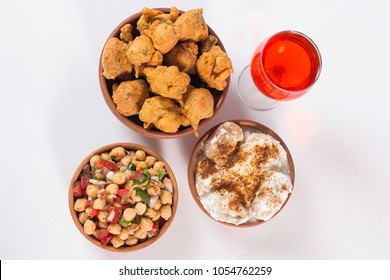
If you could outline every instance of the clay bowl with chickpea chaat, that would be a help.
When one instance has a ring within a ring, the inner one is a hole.
[[[161,156],[150,149],[141,145],[129,143],[116,143],[99,148],[84,159],[75,172],[70,183],[69,194],[69,207],[72,218],[80,232],[91,242],[101,248],[117,252],[128,252],[144,248],[159,239],[166,231],[172,222],[176,212],[178,200],[178,190],[176,180],[171,169]]]
[[[144,7],[141,11],[129,17],[119,24],[109,36],[103,47],[99,64],[99,81],[104,99],[109,108],[116,118],[129,128],[142,135],[152,138],[176,138],[191,134],[198,136],[198,131],[208,123],[211,119],[221,108],[227,95],[230,81],[230,75],[234,72],[232,63],[221,41],[216,34],[206,23],[203,9],[199,8],[186,11],[179,11],[176,7],[166,8],[150,8]]]

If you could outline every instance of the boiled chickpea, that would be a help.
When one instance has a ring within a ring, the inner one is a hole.
[[[141,218],[140,224],[140,228],[146,232],[147,232],[151,230],[153,226],[153,223],[151,219],[143,217],[144,218]]]
[[[161,216],[160,211],[156,211],[155,216],[153,216],[152,219],[151,217],[152,221],[157,221]]]
[[[92,210],[92,208],[88,206],[87,208],[86,206],[85,212],[88,216],[89,216],[89,215]]]
[[[155,169],[151,168],[149,168],[148,171],[149,175],[152,176],[156,176],[157,175],[157,171]]]
[[[151,196],[155,196],[160,194],[160,188],[157,186],[154,185],[150,186],[147,190],[148,194]]]
[[[164,163],[160,161],[156,161],[153,166],[153,169],[157,171],[157,172],[161,170],[164,166]]]
[[[149,208],[145,211],[144,216],[151,219],[156,216],[156,212],[158,211],[151,208]]]
[[[112,160],[109,154],[107,153],[103,153],[100,155],[101,159],[103,159],[108,161],[112,161]]]
[[[111,240],[111,244],[112,244],[114,248],[118,248],[122,246],[124,244],[124,240],[120,239],[118,236],[114,236]]]
[[[122,147],[117,147],[113,148],[109,154],[111,158],[115,160],[116,161],[118,161],[122,159],[126,154],[126,152],[124,148]]]
[[[123,157],[120,162],[122,164],[125,166],[129,166],[133,158],[133,156],[129,155],[127,155]]]
[[[160,197],[162,204],[167,204],[171,205],[172,203],[172,195],[169,191],[163,190],[160,196]]]
[[[110,194],[116,194],[119,188],[119,186],[115,183],[111,183],[113,184],[109,184],[106,188],[106,192]]]
[[[91,184],[89,184],[86,188],[86,194],[91,197],[91,198],[96,199],[98,195],[98,190],[99,190],[95,185]]]
[[[123,215],[124,220],[128,221],[128,222],[132,221],[135,217],[137,213],[136,209],[130,208],[128,208],[124,210]]]
[[[96,224],[91,220],[87,220],[84,224],[84,231],[87,235],[91,235],[95,232],[96,228]]]
[[[122,229],[121,233],[119,234],[119,238],[123,240],[127,240],[127,238],[128,238],[130,234],[128,230],[126,229]]]
[[[162,203],[160,199],[159,198],[153,206],[154,211],[155,210],[159,210],[162,205]]]
[[[109,232],[115,235],[117,235],[121,233],[121,226],[119,224],[115,223],[111,223],[108,227],[109,228],[107,228]]]
[[[153,166],[156,161],[156,158],[152,156],[146,156],[145,160],[144,161],[147,167],[149,167]]]
[[[133,236],[129,236],[127,240],[125,241],[126,245],[130,246],[135,245],[138,243],[138,238],[137,238]]]
[[[106,201],[100,198],[96,198],[98,199],[94,200],[93,204],[93,208],[99,210],[103,210],[103,209],[106,205]]]
[[[136,213],[136,214],[141,215],[143,215],[145,212],[147,208],[146,204],[142,203],[143,202],[138,202],[135,207]]]
[[[124,173],[118,172],[119,173],[115,173],[113,177],[113,182],[119,185],[124,184],[126,180],[125,175]]]
[[[135,153],[135,158],[140,161],[143,161],[145,159],[146,155],[146,154],[145,152],[141,150],[137,150]]]
[[[168,220],[171,216],[172,214],[172,210],[170,205],[163,205],[160,209],[160,211],[161,217],[165,219],[166,220]]]
[[[103,222],[99,221],[98,223],[99,227],[103,229],[103,228],[107,228],[108,227],[108,223],[107,222]]]
[[[147,232],[143,230],[141,228],[139,229],[135,232],[134,233],[134,237],[138,238],[139,239],[143,239],[147,237]]]
[[[107,211],[102,211],[104,210],[100,211],[99,212],[97,216],[99,221],[104,222],[106,222],[106,218],[108,213]]]
[[[76,200],[74,204],[74,210],[78,212],[82,212],[85,211],[86,207],[86,205],[87,199],[83,198],[80,198]]]
[[[133,235],[134,233],[135,232],[140,228],[138,224],[133,224],[129,225],[126,229],[129,231],[130,235]]]
[[[90,165],[91,167],[95,167],[100,159],[101,159],[100,155],[95,155],[91,157],[90,161]]]
[[[88,214],[85,212],[81,212],[78,217],[79,220],[81,224],[84,224],[89,218]]]

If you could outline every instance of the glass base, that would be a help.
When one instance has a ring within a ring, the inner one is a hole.
[[[269,98],[260,92],[255,85],[252,79],[250,71],[250,64],[243,69],[243,70],[238,79],[237,86],[238,95],[243,102],[248,106],[254,109],[259,110],[268,110],[273,108],[277,106],[280,102],[276,100]]]

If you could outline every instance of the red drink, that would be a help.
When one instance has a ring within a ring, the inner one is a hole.
[[[303,34],[293,31],[283,31],[273,36],[261,44],[257,47],[252,58],[251,67],[250,65],[252,78],[257,88],[268,97],[278,100],[290,100],[295,99],[305,94],[318,78],[321,68],[321,59],[319,51],[313,42]]]

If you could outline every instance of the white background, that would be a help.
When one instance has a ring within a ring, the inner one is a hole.
[[[390,76],[390,4],[387,0],[355,1],[303,1],[152,1],[43,1],[0,1],[0,63],[1,93],[0,108],[1,150],[0,259],[390,259],[390,134],[389,130]],[[189,191],[186,170],[190,153],[197,140],[193,135],[180,139],[155,141],[138,135],[127,128],[112,115],[102,97],[98,81],[98,60],[105,41],[117,24],[143,7],[169,7],[174,5],[182,10],[203,7],[205,20],[218,34],[231,58],[235,69],[227,99],[222,109],[200,134],[212,126],[227,119],[244,118],[262,123],[277,132],[289,147],[295,161],[296,181],[294,193],[284,210],[275,218],[261,226],[244,229],[227,227],[213,221],[198,209]],[[79,233],[69,215],[67,196],[70,180],[80,161],[93,150],[106,144],[121,141],[133,142],[148,146],[164,156],[174,171],[179,185],[179,205],[175,219],[165,235],[156,243],[140,251],[124,254],[107,252],[94,246]],[[241,70],[248,64],[253,50],[260,41],[272,34],[285,29],[294,29],[305,33],[315,41],[322,53],[323,65],[321,77],[309,94],[297,100],[284,103],[270,111],[261,112],[245,107],[237,96],[236,83]]]

